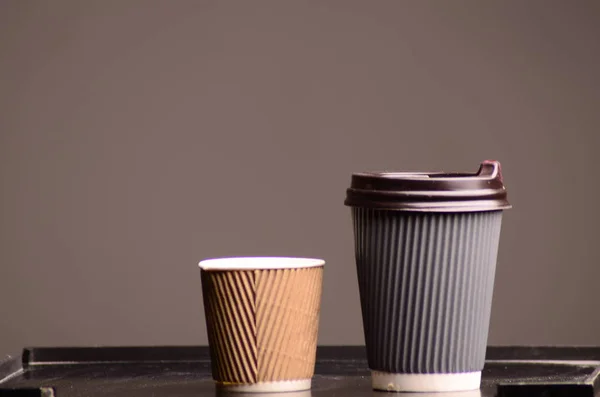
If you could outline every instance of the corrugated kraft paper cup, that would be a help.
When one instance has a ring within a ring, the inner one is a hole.
[[[366,345],[373,389],[406,392],[445,392],[479,390],[487,342],[496,263],[503,210],[510,208],[499,163],[495,161],[484,161],[477,173],[354,173],[345,204],[352,207],[356,260]]]
[[[307,390],[311,388],[311,379],[314,373],[324,260],[319,259],[271,257],[241,257],[204,260],[200,262],[203,296],[213,375],[218,387],[233,392],[283,392]]]

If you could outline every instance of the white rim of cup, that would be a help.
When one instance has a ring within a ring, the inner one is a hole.
[[[199,267],[203,270],[208,271],[231,270],[265,270],[290,269],[309,268],[322,266],[326,263],[323,259],[309,258],[286,257],[228,257],[224,258],[216,258],[203,260],[199,262]]]

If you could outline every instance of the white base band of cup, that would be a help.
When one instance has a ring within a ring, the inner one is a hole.
[[[464,373],[423,374],[411,374],[389,373],[376,371],[372,371],[372,387],[376,390],[400,392],[440,392],[465,391],[478,390],[480,388],[481,376],[481,371]]]
[[[219,383],[218,387],[226,391],[230,392],[253,393],[263,393],[284,392],[288,392],[310,390],[311,386],[311,379],[302,379],[300,380],[272,381],[273,382],[261,382],[250,384],[225,384]]]

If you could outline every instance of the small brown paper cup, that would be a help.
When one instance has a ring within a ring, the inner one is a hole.
[[[217,385],[230,391],[249,392],[275,392],[309,390],[314,372],[324,261],[319,259],[264,257],[211,259],[200,262],[203,296],[212,367],[212,375]]]

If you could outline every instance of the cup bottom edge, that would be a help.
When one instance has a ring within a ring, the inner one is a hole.
[[[249,384],[233,384],[218,382],[217,380],[217,388],[230,392],[251,393],[272,393],[283,392],[302,391],[311,389],[311,379],[300,379],[298,380],[290,380],[274,381],[260,382]]]
[[[481,382],[481,371],[460,373],[441,373],[419,374],[390,373],[372,370],[372,387],[376,390],[398,392],[461,392],[466,391],[479,390]]]

